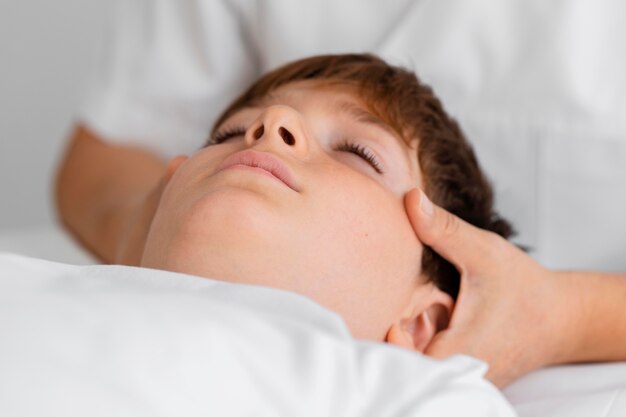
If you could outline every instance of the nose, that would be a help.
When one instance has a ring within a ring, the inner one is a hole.
[[[274,105],[268,107],[248,129],[245,135],[245,140],[248,146],[252,146],[263,143],[268,147],[281,152],[287,152],[299,158],[303,157],[308,153],[310,145],[306,130],[303,125],[303,121],[301,116],[298,111],[289,106],[283,105]]]

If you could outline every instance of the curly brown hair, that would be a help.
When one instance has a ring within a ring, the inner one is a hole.
[[[335,83],[355,87],[370,111],[386,123],[408,144],[415,137],[419,142],[417,157],[424,182],[424,191],[434,203],[477,227],[494,232],[506,238],[513,236],[513,230],[509,222],[495,212],[492,187],[480,168],[473,150],[455,120],[448,115],[430,87],[421,82],[413,72],[403,68],[390,65],[380,58],[371,54],[344,54],[315,56],[289,63],[262,76],[225,110],[214,125],[213,131],[235,112],[260,101],[277,88],[292,82],[311,80],[327,83]],[[429,247],[425,247],[422,259],[422,271],[433,283],[456,299],[460,283],[459,273],[453,266]]]

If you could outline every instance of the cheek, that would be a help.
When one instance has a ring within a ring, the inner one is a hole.
[[[398,312],[393,309],[404,304],[419,277],[423,247],[414,234],[400,198],[371,181],[355,179],[345,180],[326,183],[333,185],[319,191],[316,201],[325,203],[311,208],[311,213],[316,219],[318,240],[323,243],[317,257],[330,270],[334,271],[333,287],[337,290],[336,308],[345,317],[351,317],[351,327],[372,328],[381,328]]]
[[[414,233],[404,208],[403,199],[374,181],[357,174],[331,177],[325,183],[329,185],[321,189],[312,206],[310,213],[318,218],[319,222],[329,235],[327,242],[338,242],[336,249],[346,253],[363,261],[383,261],[397,259],[421,259],[422,246]],[[362,250],[354,251],[355,247]]]

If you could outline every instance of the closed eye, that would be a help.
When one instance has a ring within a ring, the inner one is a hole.
[[[382,174],[384,173],[378,160],[370,150],[366,147],[362,145],[346,141],[337,146],[335,149],[339,151],[343,151],[353,153],[357,155],[366,161],[377,173]]]
[[[244,136],[246,131],[244,127],[229,127],[231,128],[226,128],[219,131],[214,134],[212,138],[211,137],[207,145],[214,145],[222,143],[232,138],[239,136]]]

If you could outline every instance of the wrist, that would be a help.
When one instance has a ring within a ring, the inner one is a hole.
[[[556,300],[551,313],[553,320],[552,330],[553,334],[552,341],[554,346],[549,365],[579,362],[584,355],[587,336],[584,331],[589,328],[588,300],[586,300],[585,295],[579,275],[565,271],[549,271],[550,277],[554,284],[553,288],[555,292],[554,299]]]

